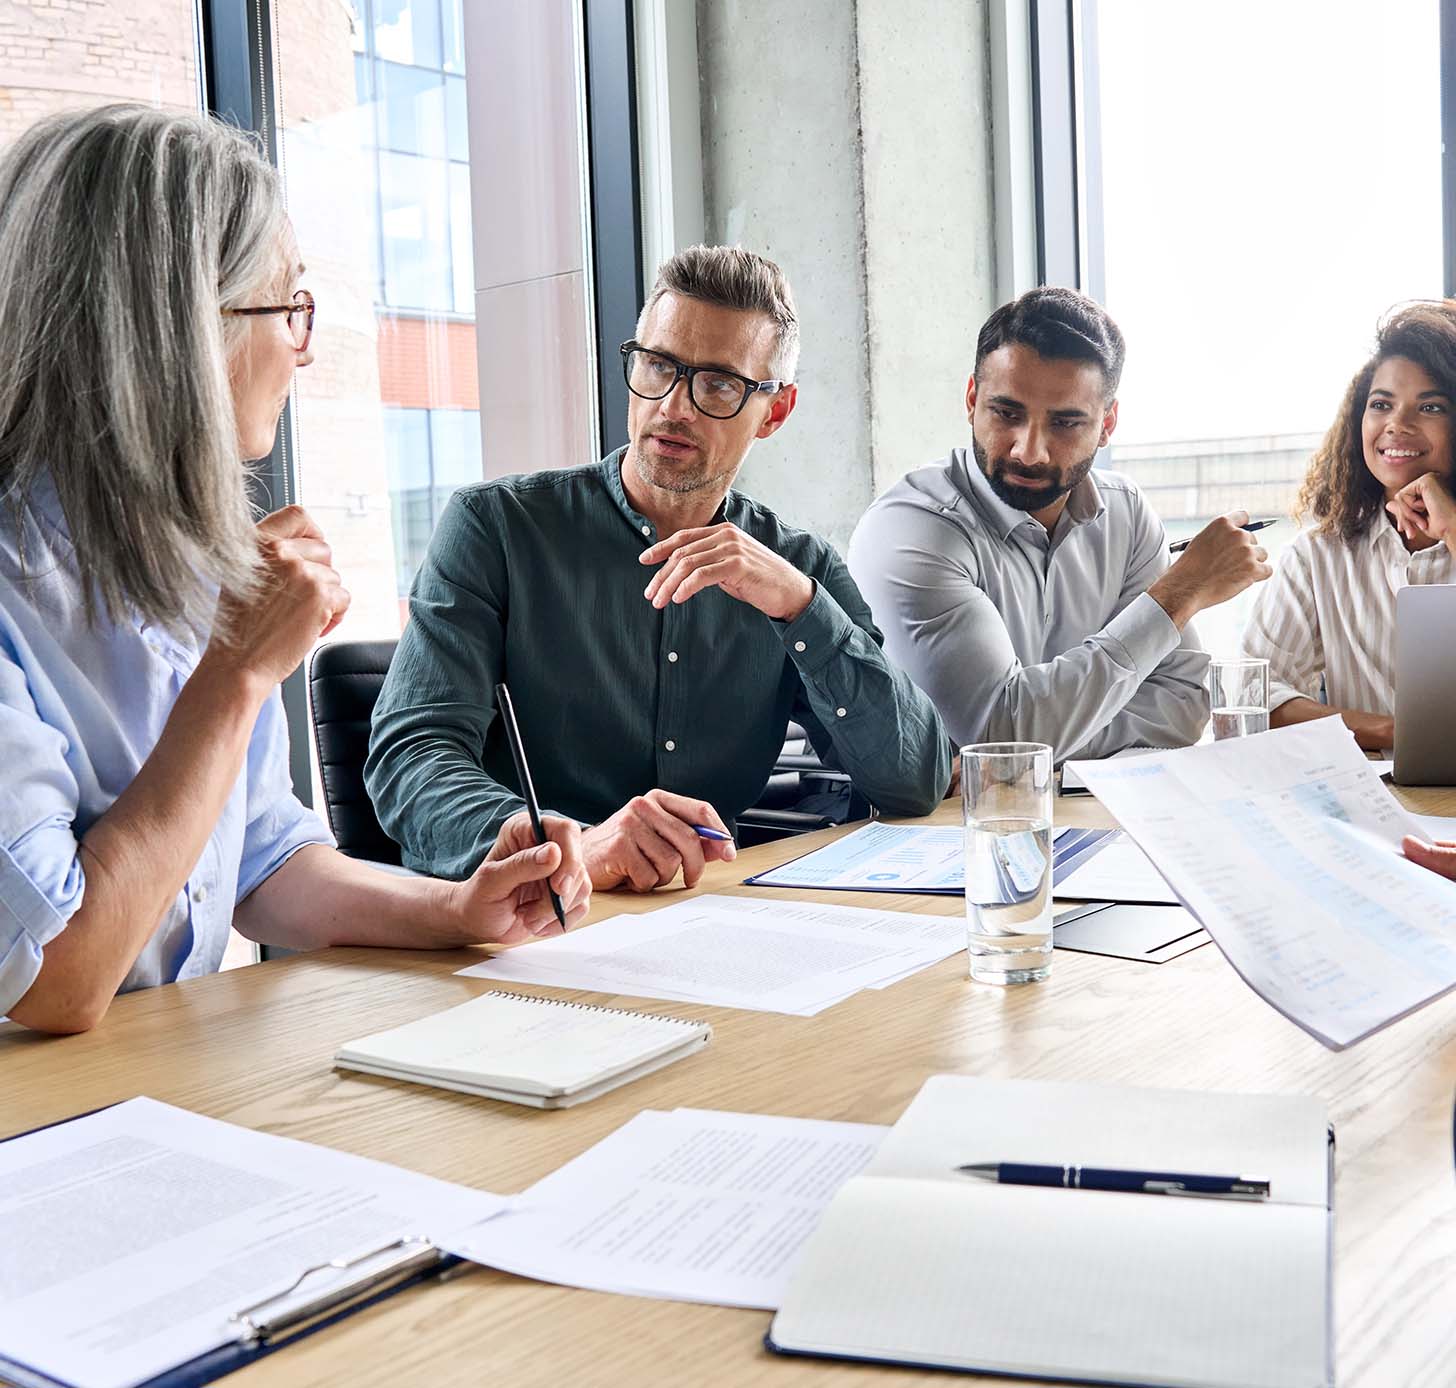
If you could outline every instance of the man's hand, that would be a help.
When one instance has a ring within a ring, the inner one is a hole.
[[[621,886],[645,893],[671,882],[681,869],[686,888],[695,886],[709,861],[730,861],[737,855],[733,841],[701,840],[692,826],[699,825],[727,834],[726,827],[710,804],[655,788],[644,795],[635,797],[612,817],[582,834],[583,857],[594,889],[605,890]]]
[[[1408,539],[1418,541],[1430,539],[1443,542],[1456,554],[1456,502],[1445,479],[1433,472],[1425,474],[1403,487],[1386,505],[1402,535]]]
[[[1198,612],[1234,597],[1255,582],[1267,579],[1272,572],[1265,549],[1258,544],[1252,534],[1239,528],[1250,520],[1247,511],[1236,511],[1213,520],[1193,538],[1181,556],[1148,590],[1181,631]]]
[[[645,589],[645,596],[659,610],[670,602],[683,603],[706,587],[717,586],[732,597],[755,608],[771,618],[790,623],[806,609],[814,594],[814,582],[795,568],[790,563],[731,523],[725,522],[711,527],[681,530],[645,550],[640,557],[641,564],[664,564]]]
[[[257,526],[262,573],[257,595],[245,601],[232,594],[223,594],[218,609],[218,634],[209,645],[206,658],[213,664],[224,662],[258,679],[260,688],[271,690],[298,666],[318,639],[336,628],[352,601],[332,563],[331,549],[311,517],[299,506],[290,506],[266,516]]]
[[[1446,841],[1429,845],[1409,834],[1402,843],[1405,856],[1414,862],[1452,880],[1456,880],[1456,843]]]
[[[547,890],[547,882],[560,898],[568,929],[581,923],[588,910],[592,886],[583,861],[582,829],[573,821],[553,816],[541,817],[547,843],[537,845],[528,814],[520,811],[504,824],[489,854],[470,879],[450,885],[447,913],[456,942],[513,944],[562,932]]]

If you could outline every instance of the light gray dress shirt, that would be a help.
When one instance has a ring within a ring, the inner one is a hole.
[[[885,651],[933,698],[955,743],[1019,739],[1051,744],[1058,764],[1069,756],[1102,757],[1132,745],[1179,746],[1196,742],[1208,718],[1207,662],[1190,624],[1182,634],[1147,589],[1169,565],[1165,529],[1132,482],[1118,473],[1096,468],[1072,493],[1054,532],[998,499],[966,450],[957,448],[948,459],[910,474],[875,502],[855,529],[847,562],[885,637]]]

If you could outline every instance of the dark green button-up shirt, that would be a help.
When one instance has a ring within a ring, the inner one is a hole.
[[[713,587],[659,611],[642,594],[654,571],[638,562],[640,553],[660,537],[624,495],[618,452],[597,465],[504,478],[462,488],[451,498],[410,593],[410,617],[375,710],[365,781],[383,827],[401,844],[405,865],[452,879],[470,874],[487,853],[505,819],[522,807],[508,745],[495,715],[493,686],[502,679],[509,685],[541,807],[594,825],[638,795],[656,787],[710,801],[727,823],[758,798],[780,750],[789,720],[802,723],[825,763],[846,771],[871,802],[897,815],[927,814],[946,792],[950,771],[947,738],[931,701],[886,658],[868,607],[832,546],[808,532],[787,526],[763,505],[730,490],[716,519],[731,521],[815,580],[815,596],[797,620],[782,624]]]

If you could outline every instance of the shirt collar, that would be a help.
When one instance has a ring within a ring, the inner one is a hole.
[[[967,449],[956,449],[953,455],[953,466],[959,488],[979,513],[989,529],[1005,542],[1019,526],[1029,523],[1038,525],[1029,514],[1005,503],[996,494]],[[1106,509],[1100,490],[1096,485],[1093,474],[1089,474],[1070,494],[1063,515],[1067,528],[1083,524],[1100,516]],[[1063,524],[1059,523],[1057,532],[1063,531]]]
[[[652,544],[657,538],[654,527],[632,504],[625,491],[621,477],[621,469],[626,451],[625,446],[604,457],[600,466],[603,485],[620,513],[638,536]],[[718,524],[741,510],[741,497],[730,488],[709,524]]]

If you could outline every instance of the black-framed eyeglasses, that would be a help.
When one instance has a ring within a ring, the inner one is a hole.
[[[296,349],[301,352],[307,348],[313,331],[316,308],[315,300],[308,290],[298,290],[290,304],[222,309],[224,315],[237,316],[256,316],[282,314],[287,315],[287,325]]]
[[[636,341],[628,341],[620,346],[626,383],[632,393],[646,399],[663,399],[675,389],[679,381],[686,377],[690,401],[699,412],[715,419],[727,419],[736,416],[755,392],[776,393],[788,383],[778,378],[759,381],[717,368],[690,366],[664,353],[649,350]]]

